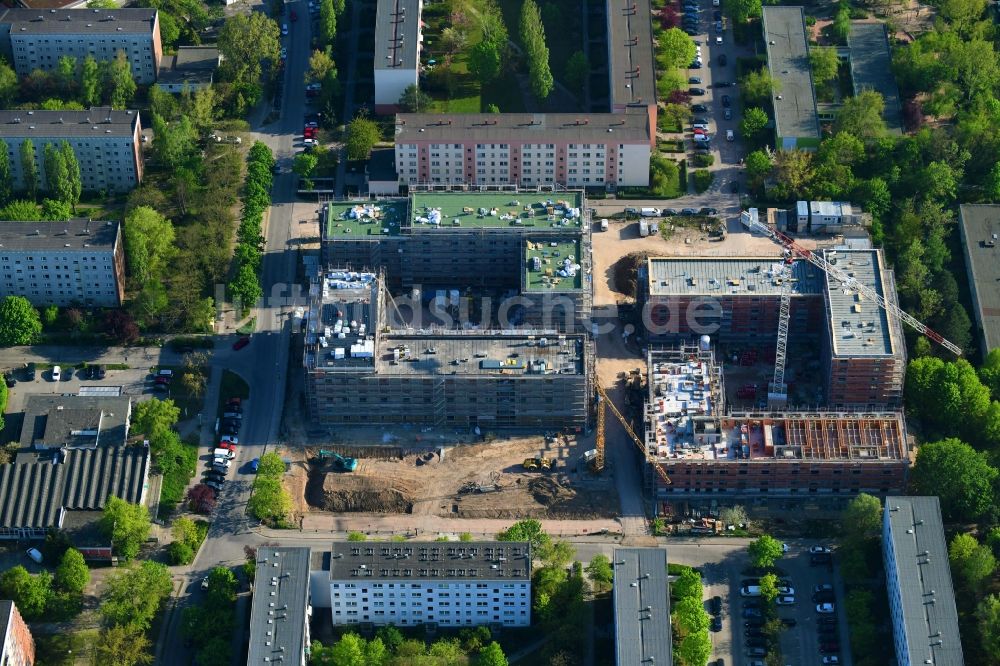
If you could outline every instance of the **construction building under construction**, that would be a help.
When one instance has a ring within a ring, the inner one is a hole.
[[[645,413],[646,481],[657,501],[690,496],[721,494],[728,496],[846,494],[865,492],[883,494],[904,490],[909,461],[904,422],[899,412],[726,412],[722,370],[715,362],[710,342],[703,338],[700,344],[648,352],[648,394]],[[655,474],[652,465],[658,465],[663,474]],[[661,482],[664,473],[671,483]]]
[[[644,317],[651,342],[677,343],[706,333],[726,344],[774,345],[778,340],[783,297],[788,301],[787,342],[819,344],[822,351],[822,371],[815,383],[823,388],[821,403],[832,409],[882,410],[901,407],[906,356],[900,321],[887,315],[882,307],[805,260],[770,257],[658,257],[647,260]],[[820,249],[821,257],[890,302],[897,303],[893,272],[886,267],[881,249]]]
[[[592,390],[593,360],[592,344],[584,334],[563,334],[553,330],[448,330],[444,329],[394,330],[384,323],[388,298],[377,274],[329,269],[311,283],[309,311],[306,315],[304,363],[306,393],[311,419],[321,425],[347,424],[362,425],[406,424],[431,427],[495,429],[581,427],[587,422]]]
[[[322,264],[360,271],[384,271],[386,290],[428,303],[437,291],[454,292],[458,298],[471,301],[476,325],[486,328],[554,328],[568,333],[590,319],[592,304],[591,230],[582,192],[412,192],[408,198],[372,201],[324,203],[319,212]],[[516,297],[518,302],[501,310],[504,297]]]

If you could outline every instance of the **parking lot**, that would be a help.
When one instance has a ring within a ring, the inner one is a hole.
[[[780,637],[783,664],[792,664],[806,666],[822,666],[824,656],[838,655],[840,664],[850,664],[848,633],[842,601],[844,597],[843,586],[832,565],[811,565],[809,547],[791,542],[787,553],[777,566],[794,591],[794,603],[778,606],[778,617],[793,625],[785,628]],[[706,607],[711,611],[711,598],[717,595],[722,599],[721,630],[713,632],[713,659],[721,658],[726,666],[757,666],[764,663],[762,656],[752,656],[747,645],[747,631],[757,630],[758,619],[744,616],[746,609],[756,606],[760,598],[740,596],[741,585],[753,579],[739,575],[732,575],[720,580],[715,570],[708,568],[704,573]],[[814,589],[821,585],[832,585],[835,612],[830,614],[817,613],[813,599]],[[825,643],[836,642],[840,651],[820,653],[821,640]]]
[[[12,368],[17,384],[9,390],[8,413],[12,415],[22,411],[26,394],[78,394],[82,386],[111,388],[120,387],[121,395],[132,396],[136,401],[154,396],[154,383],[148,367],[132,368],[122,370],[108,369],[103,380],[89,379],[84,369],[68,365],[60,365],[60,377],[58,381],[53,380],[54,365],[38,365],[34,381],[28,380],[25,367]]]

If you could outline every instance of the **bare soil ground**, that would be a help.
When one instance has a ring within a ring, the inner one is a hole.
[[[617,515],[618,499],[609,477],[593,477],[581,462],[583,451],[593,447],[593,435],[583,437],[561,436],[548,443],[541,436],[496,440],[489,443],[455,444],[451,442],[442,446],[406,447],[398,440],[384,446],[350,446],[340,441],[333,450],[360,458],[359,466],[353,473],[336,472],[328,465],[322,466],[315,461],[320,447],[297,447],[284,455],[293,460],[292,469],[285,479],[299,513],[316,512],[402,513],[470,518],[596,518]],[[551,472],[526,472],[520,463],[527,457],[547,457],[557,461]],[[499,488],[492,492],[461,492],[467,484]],[[380,433],[370,433],[361,442],[378,439]]]

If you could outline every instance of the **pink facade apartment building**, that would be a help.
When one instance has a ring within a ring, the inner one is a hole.
[[[34,640],[29,629],[13,601],[7,600],[0,600],[0,665],[5,666],[33,666],[36,662],[36,653]]]
[[[400,183],[404,185],[557,186],[574,188],[587,187],[647,186],[649,181],[649,162],[655,136],[655,111],[642,106],[624,113],[476,114],[397,114],[395,131],[395,164]]]

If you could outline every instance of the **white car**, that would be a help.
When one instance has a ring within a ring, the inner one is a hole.
[[[795,595],[795,590],[793,587],[785,585],[777,585],[777,590],[780,595]]]
[[[202,579],[201,584],[200,586],[202,590],[208,590],[210,585],[209,584],[209,577],[207,576]]]
[[[821,546],[813,546],[808,550],[812,554],[817,554],[830,553],[832,552],[829,547]]]
[[[721,45],[723,44],[723,40],[722,36],[716,36],[715,39],[715,44],[717,45]]]
[[[707,135],[695,134],[693,138],[694,142],[703,142],[708,143],[712,138]]]
[[[280,51],[280,58],[283,60],[287,58],[287,49],[286,47],[282,47]]]
[[[307,138],[303,140],[303,145],[308,146],[317,146],[319,142],[315,139],[309,138]]]
[[[840,664],[838,655],[823,656],[822,663],[824,666],[831,665],[838,665]]]
[[[322,84],[317,82],[307,84],[306,89],[308,91],[317,91],[321,90]],[[311,125],[315,127],[315,124]]]
[[[55,365],[52,370],[51,377],[52,375],[52,381],[57,382],[61,380],[61,368],[59,365]]]
[[[787,553],[791,550],[788,544],[783,542],[781,545],[782,545],[782,551],[783,553]]]
[[[695,123],[691,125],[693,129],[700,129],[706,131],[710,129],[708,124],[706,123]]]
[[[833,603],[823,603],[816,605],[816,612],[822,614],[831,614],[835,612],[835,607]]]
[[[226,443],[230,443],[234,445],[238,445],[239,441],[238,437],[234,435],[224,435],[220,437],[220,442]]]
[[[281,33],[283,36],[287,36],[289,34],[288,25],[284,23],[283,23],[281,27]]]
[[[727,131],[726,129],[726,140],[731,142],[735,140],[735,137],[734,132],[732,129],[728,129]]]
[[[794,596],[788,595],[781,595],[776,598],[776,603],[779,605],[791,605],[795,603],[795,599]]]

